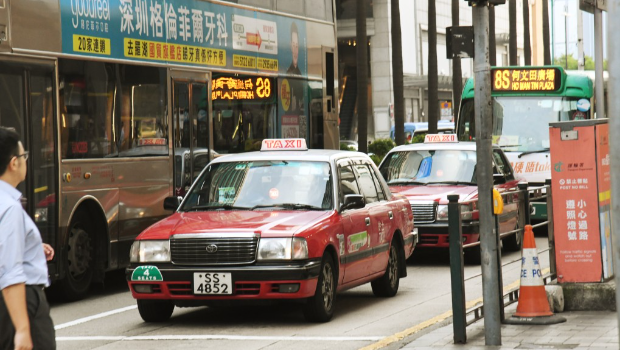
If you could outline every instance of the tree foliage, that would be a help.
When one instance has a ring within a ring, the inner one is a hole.
[[[568,57],[568,70],[575,70],[579,69],[578,64],[578,60],[570,54]],[[595,70],[595,62],[593,58],[586,55],[585,58],[585,70]],[[566,55],[564,55],[555,58],[553,64],[566,68]],[[608,61],[604,59],[603,66],[603,70],[607,70]]]
[[[369,152],[374,154],[376,155],[381,159],[393,148],[396,146],[394,142],[390,139],[389,138],[385,139],[377,139],[368,146],[368,148]]]

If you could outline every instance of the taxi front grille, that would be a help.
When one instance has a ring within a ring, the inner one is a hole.
[[[411,203],[411,206],[414,218],[414,223],[431,223],[435,221],[436,206],[435,203]]]
[[[206,238],[194,238],[172,239],[170,241],[171,259],[173,264],[182,265],[217,265],[246,264],[253,263],[256,259],[256,254],[258,241],[257,237],[210,237]]]

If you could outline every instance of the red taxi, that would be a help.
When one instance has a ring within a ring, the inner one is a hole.
[[[404,194],[409,200],[414,217],[414,225],[418,228],[420,248],[449,248],[448,225],[448,195],[455,194],[460,195],[463,240],[464,245],[479,241],[479,225],[478,221],[476,169],[476,142],[458,142],[455,134],[445,134],[425,136],[425,143],[411,144],[395,147],[386,155],[379,167],[382,175],[387,182],[392,192]],[[500,193],[517,190],[518,181],[515,177],[509,161],[499,147],[493,146],[493,156],[494,186]],[[518,228],[518,195],[511,196],[504,203],[504,211],[499,216],[500,232],[508,232]],[[521,234],[514,234],[503,238],[503,246],[509,250],[518,251],[521,246]],[[466,249],[466,258],[472,262],[477,262],[481,258],[479,245],[474,248]]]
[[[227,305],[245,301],[285,300],[301,302],[306,320],[320,322],[329,321],[333,315],[336,293],[369,282],[375,295],[385,297],[395,296],[399,287],[399,279],[407,275],[405,262],[418,242],[409,202],[403,195],[393,195],[368,155],[356,152],[321,150],[308,150],[303,139],[264,140],[261,152],[228,155],[214,160],[205,167],[180,204],[177,197],[168,197],[163,206],[176,210],[173,215],[153,225],[139,235],[131,248],[130,259],[132,265],[125,271],[132,296],[136,299],[140,315],[146,321],[157,322],[169,319],[175,306],[183,307],[222,304]]]

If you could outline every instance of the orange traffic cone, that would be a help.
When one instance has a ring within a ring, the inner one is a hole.
[[[554,315],[551,311],[545,290],[533,232],[531,225],[526,225],[524,232],[522,252],[522,265],[520,281],[519,299],[516,313],[510,318],[505,320],[506,323],[513,324],[551,324],[565,322],[565,318]]]

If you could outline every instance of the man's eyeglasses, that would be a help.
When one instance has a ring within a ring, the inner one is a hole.
[[[23,152],[25,153],[15,156],[16,158],[23,157],[25,161],[28,160],[29,156],[29,152],[27,151]]]

